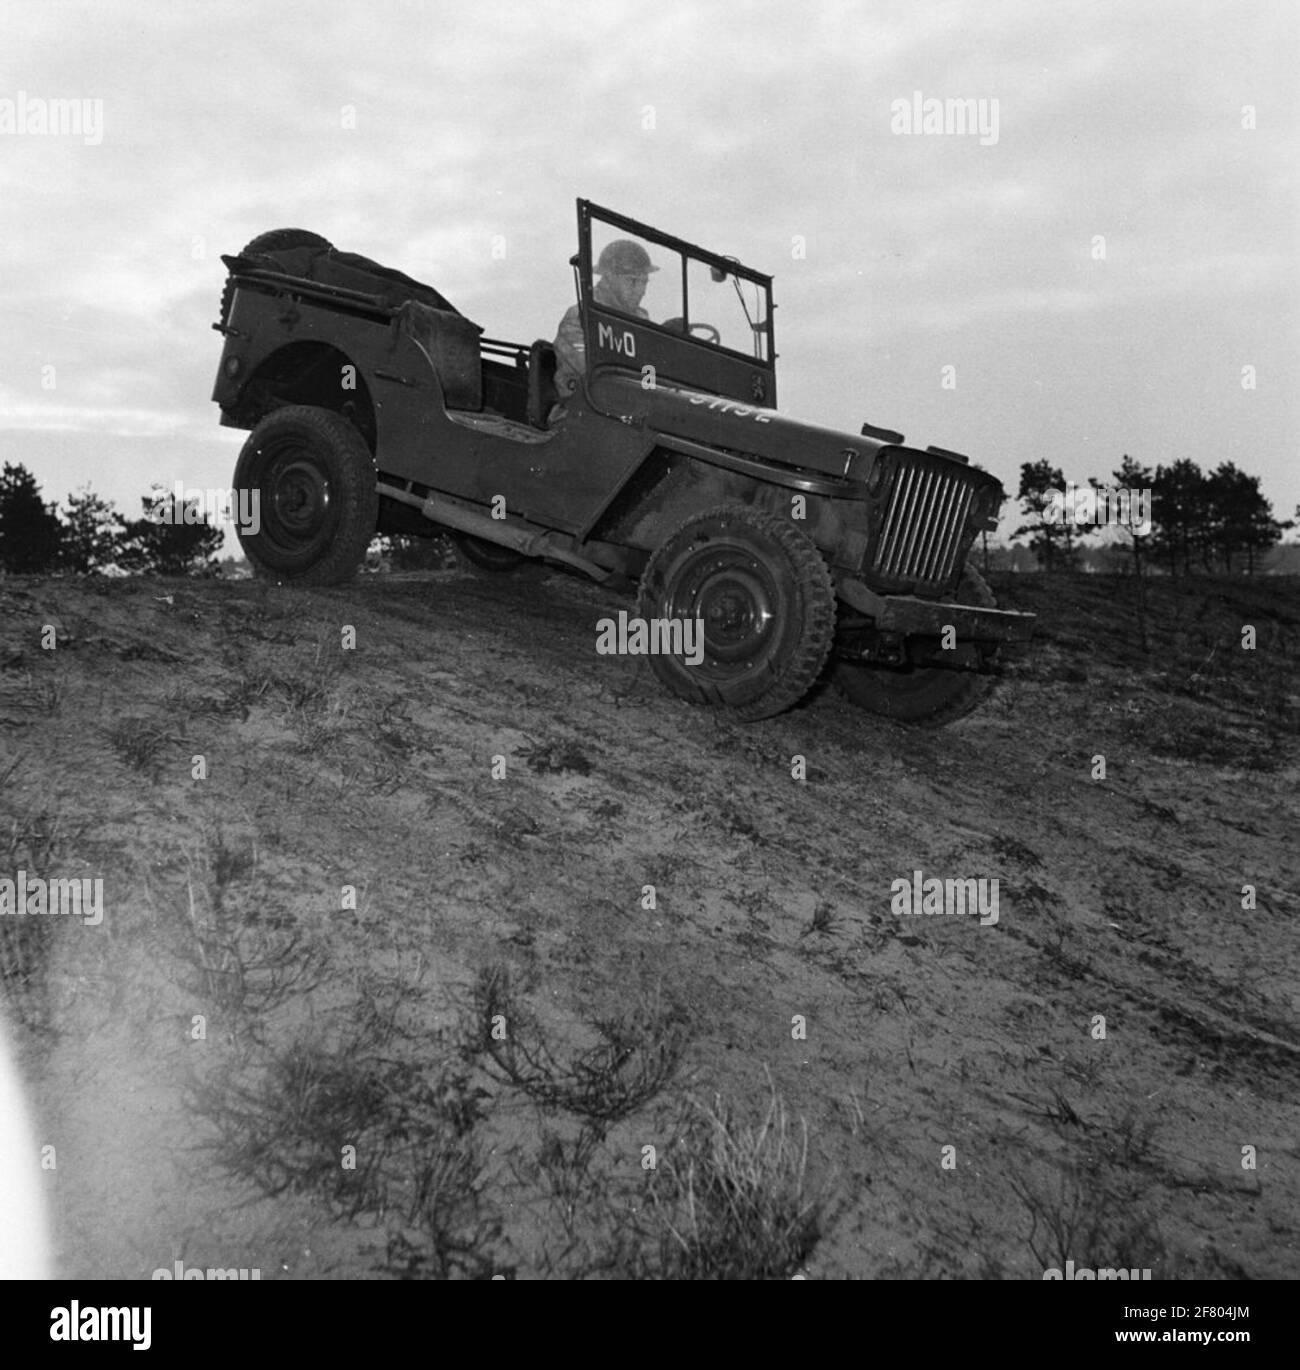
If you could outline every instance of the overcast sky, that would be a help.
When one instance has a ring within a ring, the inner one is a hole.
[[[1125,452],[1151,465],[1190,456],[1207,469],[1227,458],[1260,477],[1280,519],[1300,504],[1300,311],[1297,307],[1298,5],[1278,3],[990,3],[519,3],[163,3],[7,0],[0,64],[0,459],[26,463],[52,500],[87,482],[133,517],[151,483],[228,486],[243,433],[219,428],[210,395],[222,339],[212,329],[228,254],[270,227],[301,226],[430,282],[496,338],[550,337],[571,298],[576,196],[584,196],[774,274],[781,408],[855,433],[864,418],[972,455],[1016,493],[1020,463],[1047,457],[1075,481],[1108,476]],[[922,99],[980,99],[997,133],[900,133],[894,103]],[[56,98],[101,102],[102,127],[56,136],[19,129],[19,103]]]

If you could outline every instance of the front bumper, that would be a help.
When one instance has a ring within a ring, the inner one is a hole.
[[[1011,643],[1026,642],[1032,637],[1037,615],[961,604],[950,601],[928,601],[909,596],[881,596],[860,581],[842,578],[836,587],[838,595],[853,608],[870,618],[878,631],[906,636],[917,635],[941,636],[948,627],[953,628],[960,642]]]

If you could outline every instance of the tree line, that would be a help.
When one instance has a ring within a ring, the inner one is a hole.
[[[89,573],[115,567],[127,573],[179,575],[209,573],[224,544],[224,535],[198,508],[177,507],[175,494],[142,496],[142,518],[128,520],[87,487],[67,497],[62,508],[43,500],[36,478],[24,466],[5,463],[0,479],[0,568],[9,573],[46,574],[59,571]]]
[[[1192,459],[1182,459],[1166,466],[1147,467],[1126,454],[1108,486],[1089,478],[1091,491],[1144,492],[1145,500],[1129,499],[1126,521],[1114,523],[1133,572],[1141,576],[1149,567],[1184,576],[1199,572],[1254,572],[1257,561],[1296,523],[1278,521],[1256,478],[1226,461],[1207,474]],[[1022,464],[1018,497],[1027,519],[1011,536],[1011,542],[1024,541],[1045,571],[1075,569],[1083,539],[1104,534],[1106,528],[1077,523],[1071,517],[1061,518],[1059,493],[1067,489],[1062,471],[1045,460]]]
[[[175,494],[142,496],[142,518],[129,521],[88,487],[68,496],[62,508],[43,500],[36,479],[24,466],[5,463],[0,479],[0,569],[11,573],[98,572],[113,567],[127,573],[180,575],[209,573],[224,545],[224,533],[196,509],[177,508]],[[1277,521],[1255,478],[1226,461],[1207,474],[1190,458],[1151,469],[1125,454],[1108,487],[1090,478],[1090,489],[1145,492],[1150,502],[1131,501],[1127,522],[1115,523],[1126,558],[1137,575],[1154,566],[1174,575],[1220,571],[1253,573],[1259,558],[1295,523]],[[1045,460],[1022,464],[1018,497],[1027,520],[1011,534],[1010,543],[1023,542],[1046,571],[1076,569],[1084,539],[1102,535],[1106,529],[1059,516],[1066,484],[1061,470]]]

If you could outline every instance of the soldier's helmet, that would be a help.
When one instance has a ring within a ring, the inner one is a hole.
[[[597,276],[611,275],[626,276],[647,274],[660,270],[652,262],[644,247],[633,240],[616,240],[603,247],[596,264],[595,271]]]

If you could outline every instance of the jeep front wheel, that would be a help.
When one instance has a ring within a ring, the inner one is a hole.
[[[993,691],[994,677],[987,673],[941,667],[910,665],[900,666],[866,665],[847,660],[836,661],[832,677],[851,703],[892,720],[937,728],[971,713]],[[955,596],[955,602],[986,608],[996,608],[996,598],[979,572],[968,563]]]
[[[308,406],[289,406],[274,411],[259,422],[244,445],[236,466],[235,483],[243,507],[257,517],[237,527],[238,538],[255,571],[268,578],[306,585],[330,585],[353,577],[376,530],[379,502],[374,464],[364,439],[353,425],[332,410]]]
[[[746,505],[725,506],[690,518],[653,553],[642,576],[638,606],[641,618],[682,624],[682,644],[687,645],[686,625],[700,622],[700,640],[689,639],[696,652],[650,654],[652,670],[671,691],[691,702],[722,706],[742,721],[771,717],[797,702],[817,678],[826,660],[834,632],[836,606],[831,576],[817,547],[789,521]]]

